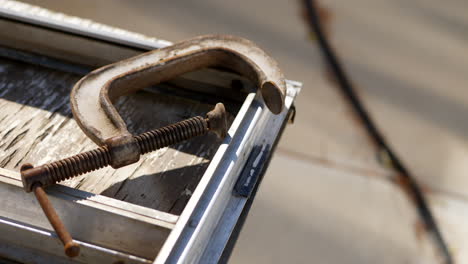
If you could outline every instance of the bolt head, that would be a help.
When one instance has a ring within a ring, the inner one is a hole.
[[[39,184],[43,186],[47,186],[47,176],[46,172],[43,168],[42,166],[37,167],[33,167],[31,164],[27,163],[23,165],[22,165],[20,170],[22,182],[23,184],[23,189],[27,192],[31,192],[34,184],[38,183]]]

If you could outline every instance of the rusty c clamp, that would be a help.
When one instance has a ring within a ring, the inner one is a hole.
[[[125,123],[113,105],[118,97],[135,92],[146,87],[166,81],[184,73],[207,67],[220,67],[227,68],[251,80],[260,89],[266,105],[275,115],[283,111],[286,92],[285,79],[274,60],[252,42],[239,37],[222,35],[207,35],[181,42],[168,47],[148,52],[98,69],[90,73],[77,82],[71,93],[71,104],[74,117],[84,133],[100,146],[99,148],[48,164],[37,167],[27,164],[22,165],[21,172],[24,190],[28,192],[34,191],[46,215],[65,246],[65,253],[71,257],[78,255],[79,248],[61,222],[42,188],[73,177],[110,165],[115,169],[137,162],[142,154],[164,147],[213,131],[222,138],[227,134],[226,114],[223,104],[219,103],[206,117],[196,117],[165,127],[134,136],[128,130]]]
[[[248,78],[260,88],[266,104],[271,111],[276,114],[280,113],[284,106],[284,100],[286,93],[285,79],[275,61],[253,43],[245,39],[231,36],[207,35],[184,41],[168,47],[148,52],[138,56],[100,68],[87,75],[76,84],[71,94],[71,103],[74,116],[83,131],[95,142],[99,145],[104,145],[106,139],[117,136],[126,135],[128,131],[124,122],[116,110],[112,103],[120,96],[134,92],[148,86],[169,80],[179,75],[205,67],[219,66],[224,68],[228,68]]]

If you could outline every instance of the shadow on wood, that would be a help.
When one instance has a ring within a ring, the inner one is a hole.
[[[172,169],[151,174],[142,175],[136,178],[128,178],[123,181],[115,183],[100,194],[135,204],[156,209],[176,215],[180,215],[191,196],[204,172],[210,162],[204,162],[195,165],[191,165],[180,168]]]

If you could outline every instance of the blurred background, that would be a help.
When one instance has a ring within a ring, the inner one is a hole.
[[[296,122],[287,127],[231,258],[230,263],[431,263],[434,259],[430,244],[404,191],[391,181],[392,171],[387,168],[348,104],[327,76],[317,45],[302,17],[303,12],[299,1],[259,0],[220,1],[214,0],[192,1],[108,0],[94,1],[22,0],[53,10],[175,42],[202,34],[232,34],[251,39],[278,61],[287,78],[301,82],[305,85],[298,98]],[[468,92],[468,2],[461,0],[356,0],[352,1],[322,0],[328,23],[329,36],[372,116],[400,157],[407,165],[423,187],[449,246],[458,259],[468,260],[458,246],[468,242],[468,229],[460,226],[459,214],[468,214],[466,201],[468,158]]]

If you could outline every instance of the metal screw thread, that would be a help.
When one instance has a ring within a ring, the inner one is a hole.
[[[144,154],[164,147],[172,145],[197,136],[205,134],[208,130],[208,122],[204,117],[198,116],[168,126],[157,129],[135,136],[136,141],[140,149],[140,154]],[[45,178],[46,185],[51,185],[58,182],[108,166],[111,162],[110,150],[105,146],[96,149],[78,154],[71,157],[43,165],[46,179]]]
[[[110,154],[108,148],[105,146],[93,150],[81,153],[65,159],[60,160],[47,164],[43,165],[46,171],[47,178],[47,182],[51,184],[71,178],[88,172],[102,168],[110,164],[111,159]]]
[[[197,116],[165,127],[146,132],[135,137],[140,149],[140,153],[143,154],[168,146],[184,141],[191,138],[205,134],[208,130],[208,122],[205,118],[200,116]]]

